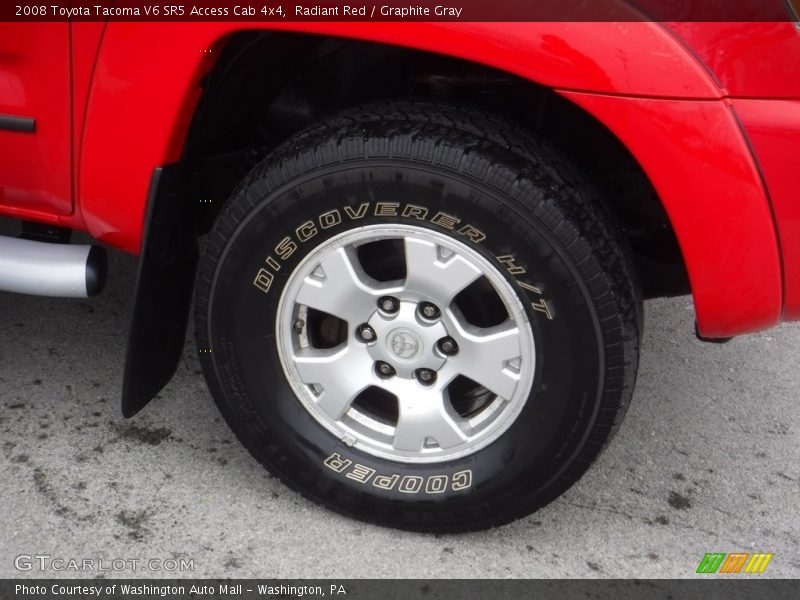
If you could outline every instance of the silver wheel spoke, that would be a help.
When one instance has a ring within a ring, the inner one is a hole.
[[[485,387],[501,398],[508,400],[513,396],[518,382],[522,359],[519,341],[519,329],[509,322],[494,328],[482,329],[464,327],[454,318],[455,326],[462,341],[460,343],[462,350],[451,362],[459,372]]]
[[[311,348],[301,349],[295,356],[294,362],[303,382],[308,385],[318,385],[323,389],[317,398],[317,405],[333,419],[338,420],[344,415],[357,395],[373,383],[372,370],[372,363],[368,356],[359,349],[348,346],[340,349],[330,350],[319,350]]]
[[[338,248],[322,260],[317,267],[305,278],[297,295],[297,302],[343,319],[352,327],[361,322],[374,310],[376,298],[379,292],[368,285],[368,278],[363,272],[353,251],[345,248]]]
[[[435,303],[441,304],[444,309],[458,293],[482,275],[481,271],[474,265],[455,253],[450,253],[448,257],[442,254],[441,247],[430,241],[406,237],[405,242],[405,248],[407,275],[404,289],[431,299]]]
[[[428,438],[433,438],[443,450],[466,442],[468,437],[459,424],[461,418],[451,410],[441,390],[433,389],[420,389],[418,385],[414,393],[401,396],[399,404],[399,417],[396,427],[393,445],[396,450],[419,452]]]
[[[512,425],[527,401],[533,382],[536,354],[533,336],[519,293],[492,261],[448,232],[401,224],[368,224],[342,233],[314,247],[290,275],[278,306],[278,350],[287,378],[300,403],[319,424],[349,446],[381,458],[404,463],[439,463],[467,456],[492,443]],[[499,300],[506,309],[507,321],[498,327],[482,328],[469,323],[462,313],[480,315],[483,307],[496,307]],[[486,284],[456,302],[455,297],[483,276]],[[314,317],[312,309],[332,315],[348,323]],[[405,280],[397,271],[405,262]]]

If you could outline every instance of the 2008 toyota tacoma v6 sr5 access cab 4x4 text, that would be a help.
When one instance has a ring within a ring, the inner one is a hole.
[[[226,421],[252,454],[287,485],[340,512],[380,524],[425,531],[457,531],[503,524],[545,505],[577,481],[605,446],[624,416],[634,386],[642,328],[642,298],[692,293],[700,339],[719,341],[800,317],[800,203],[796,191],[800,149],[800,32],[790,18],[768,22],[407,22],[403,23],[279,22],[132,23],[107,20],[0,23],[0,215],[22,222],[22,236],[0,238],[0,290],[19,293],[79,297],[100,293],[105,278],[105,246],[140,255],[122,392],[122,412],[132,418],[171,379],[181,354],[192,302],[197,343],[207,381]],[[90,233],[98,245],[68,244],[72,229]]]

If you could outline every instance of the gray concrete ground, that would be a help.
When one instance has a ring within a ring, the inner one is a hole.
[[[0,295],[0,576],[76,576],[69,572],[18,571],[13,562],[18,555],[46,554],[64,559],[192,559],[195,570],[182,576],[251,577],[691,577],[705,552],[763,551],[776,553],[764,576],[800,577],[800,370],[800,326],[790,325],[718,346],[699,343],[692,334],[693,312],[688,298],[646,304],[646,335],[637,393],[621,432],[589,474],[563,497],[531,517],[497,530],[458,536],[417,535],[364,525],[314,506],[269,477],[237,443],[218,414],[203,381],[191,342],[174,380],[148,408],[131,422],[121,419],[118,400],[135,259],[116,254],[108,292],[91,302]],[[120,576],[160,576],[164,572],[122,570]]]

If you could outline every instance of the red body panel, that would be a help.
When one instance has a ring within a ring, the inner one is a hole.
[[[782,272],[774,223],[758,171],[727,101],[702,102],[629,98],[622,99],[599,95],[568,93],[567,96],[597,116],[613,130],[638,159],[658,191],[678,237],[688,268],[700,332],[709,337],[721,337],[742,332],[744,327],[756,329],[774,325],[781,319]]]
[[[264,23],[264,28],[293,30],[377,41],[451,55],[499,68],[553,88],[597,117],[628,147],[650,177],[663,202],[679,238],[690,275],[701,333],[711,336],[733,335],[772,325],[780,320],[785,292],[787,316],[800,316],[800,290],[793,287],[800,271],[800,249],[793,254],[789,244],[800,232],[797,203],[792,200],[785,152],[798,151],[797,103],[775,104],[780,110],[768,120],[769,105],[735,101],[776,204],[790,286],[784,291],[779,241],[773,212],[755,160],[728,97],[773,98],[800,97],[798,69],[800,38],[791,24],[672,24],[668,27],[655,23]],[[155,167],[178,160],[200,91],[199,80],[211,68],[228,35],[242,28],[238,23],[109,23],[72,23],[74,64],[74,135],[76,210],[71,213],[50,203],[48,214],[29,212],[37,205],[15,202],[13,208],[0,207],[0,213],[61,221],[64,225],[85,229],[104,242],[131,252],[139,252],[149,180]],[[16,152],[13,146],[0,146],[0,163]],[[46,164],[57,170],[70,162],[67,155]],[[48,182],[50,194],[70,183]],[[7,90],[0,81],[0,103]],[[782,117],[789,123],[782,132]]]
[[[787,22],[779,23],[700,23],[671,23],[669,27],[679,35],[713,73],[727,95],[738,97],[783,98],[800,98],[800,54],[798,34],[795,24]]]
[[[755,152],[768,187],[776,218],[779,225],[785,275],[784,319],[800,320],[800,177],[797,170],[800,165],[800,100],[791,101],[781,100],[735,100],[734,105],[737,113],[742,121]]]
[[[55,220],[59,215],[72,213],[71,171],[70,56],[69,23],[0,23],[0,114],[15,117],[35,118],[37,131],[33,134],[0,130],[0,213],[12,214],[31,213],[42,219]]]
[[[73,42],[72,48],[73,62],[73,108],[72,115],[74,127],[73,144],[74,167],[73,171],[75,175],[80,172],[81,151],[87,107],[93,80],[96,58],[100,48],[105,27],[105,23],[97,22],[76,22],[70,24]],[[73,179],[73,191],[76,198],[80,199],[79,179],[76,175]],[[82,212],[82,206],[79,201],[76,205],[76,220],[83,228],[83,222],[80,216]]]

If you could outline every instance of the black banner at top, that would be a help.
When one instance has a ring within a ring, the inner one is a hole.
[[[401,22],[405,21],[494,22],[578,21],[589,22],[628,21],[748,21],[777,22],[796,21],[800,10],[800,0],[225,0],[5,0],[0,6],[0,21],[87,21],[186,22],[221,21],[250,22]]]

